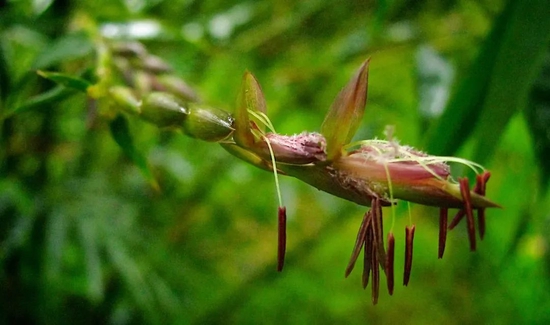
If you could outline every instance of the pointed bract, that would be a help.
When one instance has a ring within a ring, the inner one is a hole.
[[[329,161],[338,158],[341,154],[342,147],[350,142],[358,128],[363,116],[367,99],[368,77],[368,68],[370,59],[367,59],[361,66],[355,75],[338,95],[331,107],[321,127],[321,133],[325,136],[327,144],[327,157]]]
[[[249,111],[265,113],[266,109],[265,99],[260,86],[257,80],[248,70],[244,75],[240,93],[237,100],[237,104],[235,116],[235,132],[234,139],[237,144],[245,148],[252,148],[255,142],[254,136],[251,130],[251,126],[249,116]]]

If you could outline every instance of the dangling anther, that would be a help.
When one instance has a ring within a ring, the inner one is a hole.
[[[386,261],[385,265],[387,281],[387,285],[389,294],[391,295],[393,294],[394,286],[394,262],[395,242],[395,238],[392,232],[391,231],[388,235],[388,248],[386,256]]]
[[[409,282],[412,267],[413,251],[413,244],[415,229],[415,225],[410,226],[412,227],[406,227],[406,236],[405,259],[404,269],[403,286],[407,286]]]
[[[278,244],[277,267],[277,271],[280,272],[283,270],[285,258],[286,248],[286,224],[287,220],[286,211],[286,207],[278,207]]]
[[[477,175],[476,180],[476,184],[474,192],[482,196],[485,196],[486,188],[486,184],[491,176],[489,172],[484,172],[483,174],[479,175]],[[480,238],[483,239],[485,232],[485,209],[483,208],[479,208],[478,210],[477,208],[478,216],[478,222]]]
[[[438,256],[439,260],[443,257],[445,249],[446,243],[447,232],[448,210],[447,208],[440,208],[439,232],[439,237]]]
[[[466,214],[464,209],[461,209],[456,213],[448,227],[449,230],[451,230],[455,228],[462,220]]]
[[[372,254],[371,266],[372,270],[372,301],[373,305],[376,305],[378,301],[379,293],[380,276],[379,261],[378,255],[376,251]],[[377,244],[376,240],[373,244],[374,251],[375,250],[377,249]]]
[[[385,257],[385,252],[383,236],[383,222],[379,199],[373,196],[371,203],[372,219],[374,238],[374,242],[377,249],[376,251],[377,259],[381,264],[380,266],[384,269]]]
[[[366,232],[367,234],[367,229],[371,223],[372,215],[369,210],[364,216],[358,232],[355,244],[348,264],[345,271],[345,277],[347,278],[352,271],[355,265],[357,259],[365,242]]]
[[[470,243],[470,250],[475,252],[476,247],[475,226],[472,208],[471,201],[470,191],[468,182],[468,178],[459,178],[460,189],[464,203],[464,208],[466,215],[467,219],[467,223],[468,235]]]
[[[362,277],[362,285],[364,290],[367,286],[369,281],[370,273],[372,267],[372,263],[373,255],[375,255],[374,239],[373,232],[373,225],[371,221],[367,228],[366,235],[364,241],[364,261]]]

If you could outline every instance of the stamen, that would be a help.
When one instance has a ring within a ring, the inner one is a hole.
[[[379,271],[379,261],[380,261],[376,253],[377,252],[373,252],[371,261],[372,275],[373,282],[372,283],[372,299],[373,305],[376,305],[378,301],[379,293],[380,276]],[[374,251],[378,248],[376,247],[378,243],[375,241],[373,244]]]
[[[346,279],[352,271],[355,265],[356,261],[363,246],[365,242],[365,237],[372,218],[371,212],[370,211],[365,214],[359,229],[355,243],[350,260],[346,268],[345,274]]]
[[[392,216],[392,221],[390,231],[393,231],[394,226],[396,217],[395,206],[393,203],[394,202],[393,189],[390,172],[389,171],[388,165],[386,162],[384,165],[387,180],[388,184],[388,188],[390,197]],[[379,213],[382,214],[382,212]]]
[[[473,191],[482,196],[485,196],[486,188],[486,184],[490,177],[490,173],[485,171],[482,175],[477,175],[476,180],[476,189]],[[478,214],[478,222],[480,238],[482,239],[484,238],[485,230],[485,209],[483,208],[479,208],[478,210],[477,208]]]
[[[403,286],[407,286],[409,282],[412,267],[413,251],[413,244],[415,229],[415,225],[410,226],[412,227],[406,227],[406,236],[405,259],[404,271]]]
[[[275,129],[269,118],[265,113],[258,111],[254,111],[249,109],[248,112],[250,114],[254,117],[260,122],[266,126],[271,132],[276,133]]]
[[[279,204],[278,213],[278,244],[277,267],[277,271],[280,272],[282,271],[284,265],[284,261],[286,250],[286,223],[287,219],[286,214],[286,207],[283,206],[281,193],[279,183],[275,156],[269,139],[265,136],[262,136],[266,143],[268,147],[270,153],[273,171]]]
[[[455,228],[460,222],[464,217],[466,215],[465,210],[462,209],[458,211],[449,225],[448,229],[451,230]]]
[[[277,271],[280,272],[283,270],[286,250],[286,223],[287,219],[286,212],[286,207],[278,207],[278,244],[277,267]]]
[[[391,231],[388,235],[388,249],[386,257],[386,265],[385,265],[387,280],[387,285],[389,294],[391,295],[393,294],[394,286],[394,260],[395,244],[395,240],[394,236],[392,232]]]
[[[447,233],[448,210],[447,208],[440,208],[439,234],[439,242],[438,257],[440,260],[443,256],[445,250]]]
[[[459,180],[461,193],[464,203],[464,209],[466,213],[467,221],[468,234],[470,243],[470,250],[474,252],[476,248],[475,227],[472,208],[471,201],[469,186],[467,178],[460,178]]]
[[[374,238],[374,242],[377,249],[376,253],[377,259],[380,263],[384,263],[385,259],[385,254],[383,236],[383,222],[380,204],[379,198],[373,196],[371,203],[372,218]],[[384,264],[381,264],[381,267],[384,268]]]
[[[491,175],[492,174],[488,171],[486,171],[482,174],[483,178],[483,184],[482,182],[483,186],[482,188],[483,190],[483,194],[485,194],[486,188],[486,184],[488,181]]]
[[[362,281],[363,289],[365,289],[368,284],[373,256],[375,254],[374,250],[375,250],[373,239],[374,241],[373,232],[373,224],[374,223],[370,222],[367,228],[365,237],[364,242],[364,264],[363,268]]]

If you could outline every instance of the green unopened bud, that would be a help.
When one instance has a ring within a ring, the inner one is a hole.
[[[177,127],[183,125],[189,112],[185,105],[174,96],[170,94],[159,92],[153,92],[144,97],[141,107],[141,116],[146,120],[160,127]]]
[[[141,106],[140,115],[146,120],[160,127],[181,128],[184,133],[191,137],[206,141],[214,142],[222,140],[230,136],[234,132],[233,124],[234,120],[231,114],[223,110],[193,103],[184,103],[173,95],[161,92],[154,92],[147,95],[143,100]]]
[[[187,118],[182,125],[182,130],[186,135],[206,141],[215,142],[220,141],[230,136],[234,132],[233,124],[234,120],[231,114],[223,110],[202,105],[190,103],[188,106],[188,114]]]
[[[131,89],[124,87],[118,86],[109,88],[109,92],[113,100],[119,108],[131,114],[140,114],[140,102],[136,98],[133,93]]]

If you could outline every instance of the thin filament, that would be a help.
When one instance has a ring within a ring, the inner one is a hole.
[[[389,169],[387,164],[384,164],[384,166],[387,178],[388,184],[388,188],[390,196],[391,207],[392,217],[392,223],[390,228],[390,232],[393,232],[396,216],[395,209],[395,205],[393,204],[394,200],[393,193],[393,189]]]
[[[268,138],[264,136],[262,136],[266,143],[268,147],[270,153],[271,161],[273,166],[272,166],[275,182],[278,199],[279,205],[281,207],[283,207],[282,199],[279,182],[278,180],[278,176],[275,157],[274,154],[272,147]]]
[[[266,126],[270,131],[274,133],[276,132],[274,127],[267,115],[262,112],[257,112],[252,110],[248,110],[249,115],[250,114],[260,122]]]

